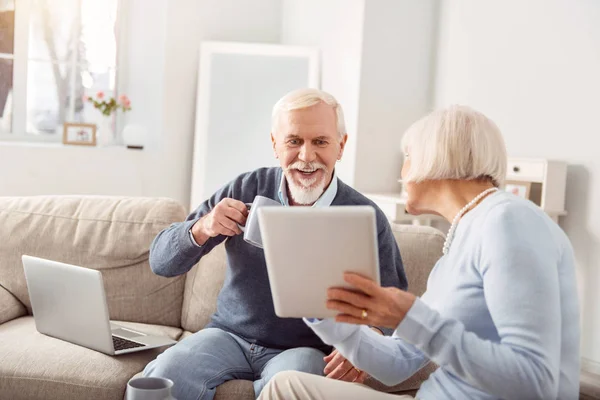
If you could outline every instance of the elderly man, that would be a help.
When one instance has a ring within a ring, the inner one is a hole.
[[[253,381],[256,397],[270,378],[279,371],[294,370],[321,375],[325,373],[331,378],[362,382],[367,375],[355,368],[336,351],[324,357],[332,348],[326,345],[299,319],[281,319],[275,316],[263,251],[244,242],[238,224],[244,225],[247,215],[246,202],[252,202],[256,194],[276,199],[286,206],[308,206],[319,207],[347,205],[371,205],[376,209],[381,281],[383,285],[406,289],[407,283],[399,251],[390,227],[382,212],[369,200],[339,180],[335,173],[335,163],[341,159],[347,139],[342,109],[333,96],[315,89],[303,89],[289,93],[277,102],[273,109],[271,138],[275,156],[280,160],[281,168],[262,168],[239,176],[208,199],[182,223],[174,224],[160,233],[153,242],[150,252],[150,265],[155,273],[162,276],[173,276],[185,273],[216,246],[224,241],[228,257],[226,278],[218,299],[217,310],[207,327],[170,348],[147,366],[143,375],[169,378],[174,381],[174,396],[179,399],[213,399],[217,386],[229,380],[242,379]]]

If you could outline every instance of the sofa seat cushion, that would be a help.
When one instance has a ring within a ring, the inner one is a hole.
[[[17,400],[55,399],[60,400],[68,398],[76,399],[123,400],[127,381],[166,348],[154,349],[117,356],[111,356],[38,333],[32,316],[25,316],[0,325],[0,388],[1,398]],[[165,334],[174,339],[180,337],[181,329],[163,326],[123,323],[123,325],[152,334]]]
[[[253,382],[246,380],[233,380],[224,383],[217,388],[214,400],[254,400],[255,398],[254,390],[253,386]]]
[[[414,396],[422,383],[428,378],[430,374],[434,372],[439,367],[434,363],[429,361],[425,366],[403,382],[393,386],[387,386],[373,378],[369,377],[365,382],[365,384],[377,390],[388,393],[393,393]]]

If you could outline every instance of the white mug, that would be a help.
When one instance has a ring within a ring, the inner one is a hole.
[[[171,390],[173,386],[173,382],[170,379],[157,377],[138,377],[130,380],[127,385],[126,394],[126,400],[176,400],[171,394]]]
[[[249,209],[249,212],[245,226],[238,225],[240,229],[244,232],[244,240],[249,243],[259,248],[263,248],[258,218],[257,210],[262,207],[269,206],[283,206],[280,202],[263,196],[257,195],[252,203],[245,203]]]

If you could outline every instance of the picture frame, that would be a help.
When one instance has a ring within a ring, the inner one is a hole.
[[[509,193],[511,193],[517,196],[525,199],[529,199],[531,191],[531,187],[532,183],[525,181],[511,181],[509,180],[505,182],[505,186],[504,190]]]
[[[71,123],[65,122],[63,125],[63,144],[72,145],[96,146],[96,124],[76,123]]]

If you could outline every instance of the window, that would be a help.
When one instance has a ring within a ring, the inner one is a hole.
[[[91,104],[82,100],[85,95],[89,96],[101,91],[108,96],[114,96],[117,85],[118,0],[0,0],[0,138],[7,139],[38,141],[61,141],[63,122],[76,122],[97,123],[102,116]]]

